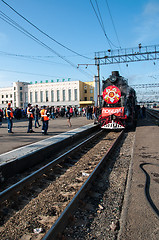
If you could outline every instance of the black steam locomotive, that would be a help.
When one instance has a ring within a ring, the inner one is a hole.
[[[120,76],[118,71],[113,71],[111,75],[107,79],[103,81],[103,92],[102,99],[103,97],[102,104],[101,114],[98,119],[98,120],[101,125],[101,128],[108,129],[122,129],[128,127],[134,127],[134,126],[136,122],[136,93],[134,89],[129,86],[127,81],[124,77]]]

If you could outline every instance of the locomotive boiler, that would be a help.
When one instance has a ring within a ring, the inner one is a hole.
[[[103,81],[103,90],[102,99],[103,97],[102,104],[101,114],[98,119],[98,120],[101,125],[101,128],[108,129],[123,129],[129,127],[133,127],[135,126],[136,118],[136,94],[135,90],[128,85],[128,82],[124,77],[120,76],[118,71],[113,71],[111,75],[107,79]]]

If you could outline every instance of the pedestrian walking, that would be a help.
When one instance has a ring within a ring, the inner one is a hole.
[[[68,124],[68,127],[71,127],[72,126],[70,121],[71,117],[72,116],[70,112],[70,108],[68,107],[67,106],[66,116]]]
[[[32,122],[34,118],[33,114],[33,110],[30,103],[29,102],[27,110],[27,114],[29,122],[28,125],[28,129],[27,133],[33,133],[34,132],[32,128]]]
[[[47,135],[48,135],[47,130],[48,132],[48,128],[49,116],[48,118],[49,112],[47,112],[46,106],[43,106],[42,110],[41,111],[41,119],[43,123],[42,128],[42,134]]]
[[[92,119],[92,107],[90,106],[88,106],[87,111],[87,118],[88,120]]]
[[[13,125],[13,120],[12,122],[13,116],[13,109],[11,107],[11,103],[8,103],[8,107],[6,109],[6,116],[8,124],[8,133],[13,133],[12,129]]]
[[[38,105],[36,105],[34,111],[35,124],[35,128],[37,128],[41,126],[39,123],[40,109],[39,111]]]
[[[3,113],[3,111],[4,110],[0,109],[0,126],[2,126]]]

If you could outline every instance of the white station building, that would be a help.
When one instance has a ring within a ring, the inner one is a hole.
[[[37,104],[37,105],[41,106],[45,105],[50,106],[72,106],[81,107],[88,105],[92,105],[96,104],[97,99],[97,95],[95,90],[95,81],[89,82],[76,81],[48,82],[46,79],[46,82],[41,82],[39,83],[35,82],[35,84],[26,82],[22,82],[18,81],[13,83],[13,87],[0,88],[0,108],[4,109],[7,106],[8,102],[11,102],[13,108],[23,108],[27,107],[28,103],[31,103],[33,106]]]

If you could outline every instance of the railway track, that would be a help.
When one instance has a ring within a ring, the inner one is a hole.
[[[80,141],[80,143],[77,142],[77,144],[72,146],[71,148],[67,147],[68,150],[64,152],[62,152],[57,154],[58,156],[48,163],[43,165],[43,162],[41,167],[38,165],[39,166],[37,170],[31,171],[30,175],[26,170],[26,173],[24,173],[28,176],[24,177],[22,175],[22,179],[18,180],[14,180],[14,178],[10,178],[12,179],[8,183],[4,184],[6,185],[4,190],[0,192],[0,203],[1,203],[5,200],[6,200],[13,194],[27,185],[33,182],[35,179],[44,174],[53,167],[54,167],[59,163],[60,163],[67,158],[73,154],[74,154],[85,145],[89,143],[89,141],[94,140],[92,139],[97,138],[101,135],[102,131],[98,131],[98,132],[92,135],[91,135],[84,140]],[[14,181],[18,181],[16,183],[11,185],[12,186],[7,187],[8,184],[9,184]]]
[[[150,109],[146,109],[146,113],[153,119],[155,120],[156,124],[158,124],[159,126],[159,111],[158,110]]]
[[[51,162],[44,166],[25,178],[1,192],[0,196],[1,206],[0,213],[1,211],[0,226],[0,238],[3,239],[56,239],[58,235],[68,222],[73,210],[77,207],[77,203],[82,199],[99,170],[102,166],[102,162],[108,157],[113,150],[119,139],[123,133],[112,133],[114,132],[106,133],[100,132],[83,142],[77,146],[58,157]]]

